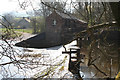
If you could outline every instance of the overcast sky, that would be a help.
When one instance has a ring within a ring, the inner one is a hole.
[[[15,16],[22,16],[23,17],[23,16],[27,16],[26,11],[32,11],[33,10],[33,8],[35,9],[39,9],[41,7],[37,5],[40,3],[40,0],[0,0],[0,15],[4,15],[5,13],[11,13],[14,14]],[[20,8],[20,4],[22,4],[22,2],[24,2],[24,1],[27,2],[27,5],[28,5],[25,10],[24,10]],[[19,1],[21,2],[19,3]],[[30,1],[32,2],[30,3]],[[32,6],[31,5],[32,4]],[[33,7],[32,7],[33,6]]]
[[[26,12],[27,11],[33,10],[32,9],[32,8],[29,2],[28,5],[28,6],[25,10],[21,9],[19,4],[18,0],[0,0],[0,15],[2,15],[6,13],[13,13],[17,15],[23,15],[24,16]],[[37,2],[40,0],[31,0],[32,3],[35,8],[37,6]],[[24,0],[19,0],[21,4]],[[27,2],[30,0],[25,0]]]
[[[11,13],[14,14],[15,16],[21,16],[22,18],[23,16],[29,16],[26,14],[26,10],[28,12],[28,11],[32,11],[33,10],[33,8],[36,9],[36,10],[40,8],[40,6],[37,5],[40,3],[40,0],[0,0],[0,15],[4,15],[5,13]],[[25,10],[24,10],[20,8],[20,4],[22,4],[24,1],[28,3],[26,5],[29,5],[25,8]],[[68,2],[67,3],[69,3],[69,1],[71,1],[71,0],[67,0]],[[62,0],[66,2],[66,0]],[[32,2],[30,3],[30,1]],[[31,4],[33,5],[31,6]],[[73,0],[74,1],[74,0]],[[20,2],[19,1],[20,1]],[[33,6],[33,7],[32,7]]]
[[[0,3],[0,14],[2,14],[8,12],[17,11],[15,10],[19,9],[17,0],[1,0]]]
[[[31,4],[29,3],[31,1],[34,8],[37,8],[38,7],[38,3],[40,3],[40,0],[0,0],[0,15],[6,13],[6,12],[16,12],[16,13],[21,13],[22,14],[25,13],[26,11],[29,11],[32,10]],[[28,6],[29,6],[24,10],[20,8],[19,2],[18,1],[20,1],[20,5],[23,1],[26,1]],[[43,1],[54,1],[54,0],[43,0]],[[80,0],[72,0],[72,1],[80,1]],[[114,1],[120,1],[120,0],[114,0]],[[71,1],[71,0],[67,0],[67,1]],[[63,1],[66,1],[66,0],[63,0]],[[113,1],[113,0],[110,1]],[[81,0],[82,1],[82,0]],[[108,1],[109,1],[109,0]]]

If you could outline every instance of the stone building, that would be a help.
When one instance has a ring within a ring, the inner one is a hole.
[[[87,28],[87,23],[81,20],[80,20],[73,16],[69,14],[57,12],[55,11],[53,12],[48,16],[46,18],[45,28],[45,32],[43,33],[41,33],[33,37],[21,42],[16,44],[18,46],[27,47],[40,48],[44,48],[56,46],[66,44],[70,42],[74,39],[74,34],[79,32]]]
[[[30,17],[24,17],[16,23],[16,28],[21,29],[25,29],[30,27],[31,26],[30,22],[31,22],[29,18]]]

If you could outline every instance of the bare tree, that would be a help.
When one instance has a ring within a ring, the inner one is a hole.
[[[85,38],[86,36],[90,38],[87,45],[83,45],[86,49],[88,52],[88,66],[93,66],[98,72],[97,72],[95,76],[100,72],[102,74],[105,76],[109,76],[109,74],[111,74],[106,71],[111,71],[106,69],[104,73],[103,69],[107,66],[110,66],[111,60],[111,59],[116,63],[117,61],[120,67],[119,57],[115,55],[119,55],[119,50],[119,46],[115,46],[117,45],[113,43],[111,44],[106,41],[106,37],[108,33],[105,34],[101,37],[100,37],[103,31],[110,32],[106,30],[114,30],[114,32],[117,28],[118,32],[120,29],[113,26],[116,26],[116,22],[112,21],[114,20],[113,16],[111,19],[112,13],[115,17],[115,19],[119,26],[119,18],[120,16],[118,15],[119,11],[119,4],[117,3],[110,3],[110,5],[107,3],[95,3],[89,2],[91,3],[84,2],[86,3],[72,3],[72,4],[74,8],[73,12],[75,9],[74,15],[77,15],[79,19],[82,19],[87,21],[88,25],[89,26],[87,30],[83,31],[81,31],[78,35],[77,33],[77,37],[81,36],[82,32],[83,33],[87,34],[82,38]],[[2,49],[2,51],[0,51],[0,60],[2,60],[2,58],[6,57],[10,60],[8,62],[4,62],[0,64],[1,67],[2,65],[3,70],[5,70],[7,74],[8,71],[3,67],[6,65],[13,64],[18,67],[18,71],[19,73],[19,69],[34,69],[44,65],[45,66],[52,66],[48,69],[47,70],[45,74],[41,76],[38,75],[37,77],[45,77],[49,75],[50,77],[50,73],[54,74],[54,70],[53,66],[56,66],[57,66],[63,63],[64,61],[59,63],[56,65],[46,64],[47,62],[46,63],[42,63],[44,56],[40,55],[38,55],[43,57],[38,58],[34,57],[35,55],[31,57],[31,55],[27,55],[23,53],[19,55],[20,49],[18,53],[14,48],[10,40],[10,42],[7,41],[7,38],[2,38],[3,42],[0,46]],[[58,3],[52,2],[54,3],[49,3],[41,2],[41,12],[45,19],[46,17],[46,16],[50,14],[50,12],[55,10],[58,11],[59,11],[64,13],[68,11],[65,9],[66,3]],[[15,32],[9,27],[13,27],[11,25],[8,20],[4,17],[3,17],[10,25],[10,26],[7,25],[1,22],[0,23],[6,28],[6,32],[9,33],[11,31]],[[35,34],[36,32],[36,19],[33,21]],[[20,6],[25,9],[26,5],[26,2],[23,4],[20,3]],[[117,65],[118,71],[120,71],[120,69]],[[36,13],[36,11],[33,6],[33,9]],[[4,46],[5,43],[8,46]],[[106,65],[104,62],[104,61],[107,63]],[[116,48],[117,50],[118,52],[116,52]],[[84,41],[85,43],[87,42],[85,41]],[[17,56],[18,58],[15,57]],[[53,62],[55,61],[54,59]],[[111,9],[110,7],[111,5]],[[112,12],[111,11],[112,8]],[[7,36],[8,38],[8,35]],[[87,46],[87,49],[86,47]],[[116,54],[113,54],[114,53]]]

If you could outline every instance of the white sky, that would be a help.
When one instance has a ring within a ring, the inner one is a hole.
[[[29,3],[29,7],[28,7],[24,10],[20,8],[20,6],[18,0],[6,0],[0,0],[0,15],[4,14],[5,13],[10,13],[11,12],[19,15],[20,14],[24,14],[27,12],[25,11],[29,11],[33,9],[32,8],[30,4]],[[36,1],[38,2],[40,0],[32,0],[31,1],[34,6],[36,6]],[[30,0],[20,0],[19,1],[21,1],[22,4],[22,1],[26,1],[26,2]],[[34,4],[35,4],[35,5],[34,5]]]
[[[15,11],[19,8],[17,0],[0,0],[0,14],[4,14],[3,13]]]
[[[31,11],[33,9],[30,3],[30,1],[32,2],[32,5],[33,5],[34,9],[38,9],[38,8],[41,8],[38,6],[38,4],[40,2],[40,0],[19,0],[21,4],[23,1],[27,2],[28,7],[24,10],[20,8],[20,6],[18,0],[0,0],[0,15],[3,15],[4,13],[11,13],[11,12],[17,15],[17,16],[26,16],[26,11]],[[69,0],[67,0],[69,2]],[[65,1],[66,1],[66,0]]]
[[[20,7],[18,0],[4,0],[0,0],[0,15],[7,12],[16,12],[25,13],[25,10],[22,10]],[[41,1],[39,0],[19,0],[22,4],[23,1],[29,2],[30,1],[32,2],[34,8],[38,7],[37,4],[38,3]],[[27,7],[26,11],[28,11],[32,10],[32,8],[30,4],[28,2],[29,5],[29,7]],[[53,1],[51,0],[42,0],[45,1]],[[79,0],[72,0],[73,1],[81,1]],[[70,0],[68,0],[66,1],[70,2],[68,1],[72,1]],[[65,1],[67,0],[63,0],[64,1]],[[61,1],[62,1],[62,0],[59,0]],[[117,0],[118,1],[120,0]],[[116,0],[115,0],[115,1],[116,1]]]

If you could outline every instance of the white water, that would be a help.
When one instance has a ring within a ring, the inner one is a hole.
[[[65,55],[61,53],[63,52],[61,51],[64,51],[64,48],[61,46],[54,47],[45,49],[41,49],[27,48],[29,50],[33,50],[33,52],[28,52],[23,50],[25,49],[21,47],[12,46],[14,51],[15,51],[19,54],[29,54],[27,53],[32,54],[41,54],[45,56],[43,57],[47,57],[43,59],[45,60],[40,60],[45,64],[52,64],[50,65],[57,63],[58,63],[64,59]],[[0,78],[12,77],[16,78],[27,77],[31,77],[47,68],[49,66],[39,66],[38,68],[32,69],[26,69],[25,67],[25,70],[19,69],[15,66],[12,64],[8,65],[5,65],[3,69],[3,67],[0,67]],[[7,57],[2,57],[2,59],[0,59],[0,64],[10,62],[10,59]],[[68,72],[67,70],[68,62],[68,61],[69,60],[66,60],[65,64],[64,64],[66,68],[63,73]],[[8,46],[5,42],[1,41],[0,40],[0,44],[2,44],[2,46],[6,47]],[[3,50],[0,46],[0,52],[4,51]],[[57,62],[51,61],[56,58],[57,57],[58,57],[55,61]],[[60,76],[57,75],[56,76],[52,76],[56,78]],[[70,45],[66,45],[67,48],[71,46]],[[13,45],[14,45],[14,43],[10,43]],[[68,59],[69,58],[67,54],[67,56],[68,58],[66,59]],[[74,42],[72,44],[76,42],[74,40]],[[19,59],[18,56],[17,59]],[[19,70],[21,71],[18,71]]]
[[[38,60],[43,63],[40,64],[49,64],[54,65],[63,61],[64,57],[67,56],[66,61],[65,59],[65,63],[62,63],[64,64],[58,66],[55,70],[55,74],[52,76],[49,77],[54,78],[58,78],[65,75],[65,74],[67,75],[64,77],[68,78],[72,77],[72,74],[68,71],[68,67],[69,57],[67,54],[62,54],[62,51],[64,51],[64,48],[61,46],[54,47],[43,49],[38,49],[30,48],[26,48],[29,50],[33,50],[32,52],[24,51],[25,48],[20,47],[12,46],[14,51],[15,51],[19,54],[40,54],[45,58],[37,58],[34,60]],[[49,67],[51,66],[46,66],[40,65],[36,67],[38,68],[32,69],[33,65],[29,66],[32,68],[28,68],[18,69],[19,68],[12,64],[11,64],[9,65],[5,65],[3,69],[3,67],[0,67],[0,79],[5,78],[20,78],[27,77],[25,78],[35,77],[35,75],[38,76],[43,75],[39,73],[42,73],[40,72],[45,73],[45,71],[43,70],[45,70]],[[10,62],[10,59],[7,57],[2,57],[0,60],[0,64],[8,62]],[[75,45],[76,43],[76,41],[73,41],[73,42],[67,45],[64,46],[68,49],[72,46],[70,45]],[[7,47],[7,44],[4,42],[0,40],[0,45],[1,43],[3,47],[4,44],[4,47]],[[64,70],[62,70],[60,71],[61,66],[64,66]],[[1,47],[0,48],[0,52],[2,52],[3,51]],[[85,74],[83,72],[79,72],[83,75]],[[28,66],[20,65],[23,67],[27,67]],[[90,76],[83,76],[86,77],[92,77]],[[11,44],[15,45],[14,44],[13,41]],[[21,59],[19,58],[17,57],[17,59]],[[27,58],[30,59],[32,58]],[[65,73],[69,73],[67,74]]]

